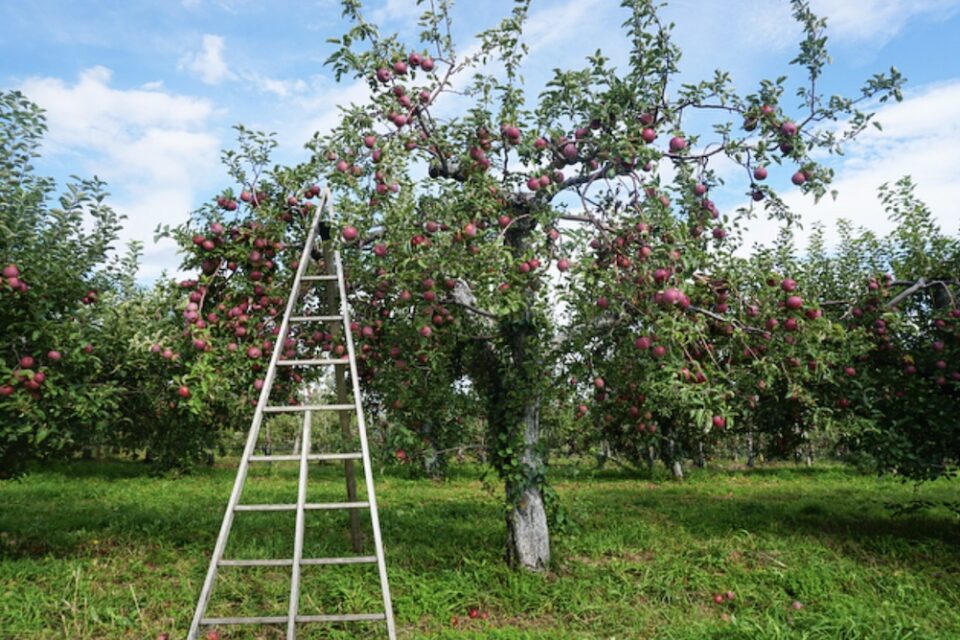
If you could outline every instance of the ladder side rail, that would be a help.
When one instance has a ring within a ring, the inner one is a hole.
[[[350,316],[342,262],[339,251],[334,253],[340,296],[341,311],[349,359],[350,374],[354,396],[363,461],[364,473],[376,554],[388,634],[389,640],[396,640],[396,633],[387,574],[376,500],[363,410],[352,333],[350,329]]]
[[[265,408],[267,405],[276,371],[276,364],[280,357],[289,327],[289,321],[299,296],[300,284],[310,260],[311,251],[316,238],[320,218],[330,196],[329,190],[325,190],[323,197],[325,201],[316,208],[293,282],[291,293],[288,299],[266,375],[234,484],[201,593],[188,635],[188,640],[197,640],[202,620],[209,602],[216,576],[219,561],[223,555],[232,525],[235,508],[238,503],[247,474],[250,455],[254,454]]]
[[[296,627],[300,594],[300,579],[303,550],[305,522],[305,512],[304,507],[307,497],[307,483],[309,471],[309,455],[311,439],[311,412],[307,411],[304,415],[303,430],[303,446],[301,450],[298,495],[296,517],[294,550],[291,577],[291,583],[287,630],[287,640],[296,640]]]

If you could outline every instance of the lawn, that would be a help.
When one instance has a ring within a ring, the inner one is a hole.
[[[555,566],[544,576],[508,571],[502,563],[503,528],[499,494],[485,486],[477,466],[456,467],[449,481],[414,480],[396,468],[376,477],[383,531],[400,638],[662,638],[667,639],[756,638],[960,638],[960,525],[955,515],[940,506],[897,516],[888,506],[916,500],[960,501],[960,485],[943,481],[919,487],[864,475],[840,466],[693,470],[685,482],[643,478],[586,464],[554,469],[555,484],[571,524],[554,539]],[[0,638],[154,638],[162,631],[184,638],[233,479],[236,461],[226,460],[182,478],[156,479],[144,464],[120,461],[53,464],[0,487]],[[378,598],[374,566],[305,568],[301,613],[376,611]],[[211,614],[284,614],[289,569],[223,569]],[[292,552],[293,514],[242,514],[227,554],[233,557],[286,557]],[[305,556],[349,554],[344,514],[311,514]],[[257,468],[243,501],[294,501],[296,464]],[[313,467],[310,500],[341,499],[343,481],[336,466]],[[303,626],[300,638],[386,637],[380,625],[336,628]],[[268,628],[241,632],[235,628],[225,638],[282,637]],[[713,595],[733,591],[734,600],[715,605]],[[487,614],[487,619],[466,616],[472,606]]]

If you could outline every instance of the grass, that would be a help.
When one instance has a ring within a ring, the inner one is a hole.
[[[571,465],[554,470],[555,484],[573,525],[554,540],[555,565],[546,576],[507,571],[502,562],[503,522],[498,495],[484,490],[477,466],[457,467],[448,482],[411,480],[395,469],[376,478],[400,638],[517,639],[600,638],[728,639],[787,638],[857,639],[960,638],[960,524],[949,510],[929,509],[895,517],[886,504],[922,499],[938,502],[960,500],[958,485],[943,481],[916,487],[834,466],[692,471],[685,483],[637,478],[618,470],[595,471]],[[143,464],[117,461],[51,464],[19,481],[0,484],[0,638],[154,638],[162,631],[184,638],[236,469],[230,460],[180,479],[155,479]],[[376,611],[379,594],[373,566],[305,568],[301,612]],[[223,569],[211,610],[216,614],[284,613],[290,569]],[[233,557],[282,557],[291,555],[293,514],[239,514],[228,552]],[[307,556],[350,554],[344,514],[312,514],[307,522]],[[293,500],[297,465],[276,464],[253,473],[245,500]],[[343,481],[337,466],[313,467],[310,501],[342,500]],[[299,638],[385,637],[381,624],[332,628],[313,625],[302,626]],[[228,638],[282,638],[274,629],[231,629]],[[734,600],[717,606],[711,596],[730,589]],[[465,613],[475,605],[490,618],[470,620]]]

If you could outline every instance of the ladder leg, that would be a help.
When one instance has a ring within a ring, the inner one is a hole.
[[[310,446],[311,412],[306,410],[302,429],[304,445],[301,451],[295,536],[291,580],[291,586],[287,626],[287,640],[296,640],[296,620],[298,613],[300,590],[301,561],[303,554],[303,546],[305,523],[305,515],[304,508],[307,498],[307,483],[309,471],[308,460]]]
[[[388,635],[389,640],[396,640],[396,631],[386,567],[370,460],[370,454],[362,405],[353,339],[349,323],[349,310],[342,264],[339,254],[336,254],[336,266],[340,296],[340,303],[346,343],[349,356],[350,375],[357,418],[357,428],[361,446],[364,475],[370,509],[371,526],[373,535]]]
[[[360,553],[362,549],[362,537],[358,510],[350,509],[348,513],[352,548],[355,553]],[[357,502],[357,484],[354,464],[352,460],[345,460],[344,464],[347,498],[348,502]],[[337,399],[338,404],[347,404],[346,367],[342,365],[337,365],[334,370]],[[330,282],[326,288],[327,313],[338,313],[338,295],[336,282]],[[324,257],[328,274],[333,275],[338,275],[338,260],[334,260],[334,254],[328,241],[324,246]],[[350,417],[346,412],[339,412],[339,421],[342,437],[346,443],[351,436]],[[348,324],[343,327],[346,332],[351,331]],[[333,332],[335,337],[339,332],[335,326]]]

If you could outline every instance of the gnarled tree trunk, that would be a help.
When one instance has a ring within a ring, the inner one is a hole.
[[[506,481],[507,496],[517,496],[514,506],[507,514],[506,520],[507,532],[507,560],[510,565],[538,571],[546,569],[550,559],[550,543],[546,507],[541,490],[537,483],[527,476],[517,482],[508,477]],[[528,401],[524,409],[523,424],[523,438],[525,449],[521,457],[522,466],[527,469],[543,469],[544,462],[540,447],[539,396]]]

